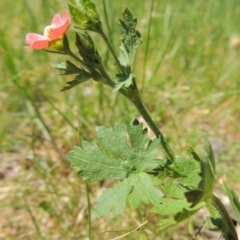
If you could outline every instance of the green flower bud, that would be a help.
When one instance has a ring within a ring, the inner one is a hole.
[[[90,36],[86,33],[85,34],[77,33],[76,34],[76,45],[83,60],[89,64],[94,66],[95,67],[101,66],[102,62],[101,58],[99,54],[94,45],[94,43]]]
[[[97,32],[101,32],[102,31],[102,27],[98,12],[97,12],[95,4],[89,0],[70,0],[70,3],[68,3],[69,12],[70,12],[72,19],[77,25],[76,27],[82,30],[89,30]]]

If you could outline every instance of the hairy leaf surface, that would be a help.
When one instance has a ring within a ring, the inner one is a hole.
[[[67,82],[67,86],[66,86],[62,89],[61,90],[61,91],[65,91],[70,89],[88,80],[92,78],[91,74],[90,74],[86,72],[81,73],[83,74],[79,74],[73,79],[75,80],[69,81]]]
[[[78,175],[82,180],[97,181],[109,178],[114,179],[119,179],[124,180],[119,184],[104,191],[102,195],[97,200],[98,204],[96,208],[96,216],[102,216],[107,215],[111,210],[115,216],[125,207],[125,201],[128,201],[133,208],[137,208],[142,203],[149,203],[158,204],[159,200],[164,194],[155,187],[162,182],[156,177],[147,173],[147,171],[153,172],[153,169],[166,162],[158,157],[160,150],[160,139],[149,140],[147,133],[147,129],[143,129],[143,126],[135,120],[127,129],[117,123],[114,128],[109,126],[105,127],[101,126],[96,129],[97,140],[91,143],[87,142],[83,142],[82,148],[76,147],[68,153],[68,157],[71,162],[71,167],[80,169]]]
[[[76,66],[71,62],[67,60],[66,59],[66,63],[63,62],[58,64],[51,64],[51,66],[55,69],[62,71],[62,75],[76,74],[83,73],[84,71],[83,69]]]
[[[118,81],[114,90],[115,92],[119,90],[120,88],[124,87],[128,87],[132,84],[134,76],[132,72],[132,69],[136,53],[137,48],[140,46],[141,42],[141,34],[136,30],[137,20],[137,19],[133,17],[130,11],[126,8],[123,12],[122,14],[123,18],[119,20],[119,28],[122,39],[121,44],[119,48],[120,50],[119,57],[119,61],[124,70],[124,72],[116,75]]]

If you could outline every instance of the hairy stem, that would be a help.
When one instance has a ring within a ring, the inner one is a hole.
[[[139,112],[146,122],[150,128],[154,133],[157,138],[160,138],[162,147],[163,147],[171,162],[173,162],[175,158],[175,156],[172,150],[166,141],[162,133],[157,126],[155,122],[154,122],[146,108],[142,102],[138,91],[138,93],[135,95],[139,95],[139,98],[134,98],[132,101]]]
[[[99,71],[101,72],[102,76],[106,77],[105,78],[105,81],[100,81],[103,83],[106,85],[107,85],[112,88],[115,88],[115,83],[108,74],[103,66],[102,65],[100,69],[99,67]],[[127,98],[129,99],[128,93],[127,89],[123,88],[119,89],[119,92]]]
[[[111,52],[112,56],[113,56],[115,61],[117,65],[123,74],[124,72],[125,74],[125,71],[121,64],[120,63],[118,58],[112,46],[107,37],[103,31],[100,31],[99,33],[108,47]]]
[[[217,196],[213,194],[211,198],[211,201],[212,203],[217,209],[221,215],[223,219],[224,219],[228,226],[229,230],[227,233],[223,233],[224,238],[227,240],[238,240],[238,238],[235,227],[234,226],[231,218],[228,213],[228,212],[220,200]]]

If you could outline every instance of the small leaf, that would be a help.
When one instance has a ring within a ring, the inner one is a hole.
[[[59,64],[51,64],[51,66],[55,69],[63,71],[62,75],[75,74],[83,73],[84,71],[83,69],[76,66],[71,62],[67,60],[66,59],[66,63],[63,63],[63,62]]]
[[[121,41],[119,57],[118,58],[120,63],[124,70],[124,72],[125,73],[116,75],[118,79],[118,81],[115,88],[114,87],[114,92],[118,91],[120,88],[124,87],[128,88],[132,83],[134,76],[132,72],[132,69],[137,49],[141,43],[141,35],[136,29],[137,19],[133,17],[130,11],[126,8],[123,12],[122,14],[123,18],[119,20],[119,27],[120,33],[122,36],[122,41]]]
[[[197,188],[201,179],[199,175],[200,171],[200,167],[198,162],[192,159],[188,159],[180,156],[175,158],[174,167],[175,172],[180,175],[180,178],[177,179],[178,183],[183,186],[186,187],[188,187]]]
[[[83,68],[75,66],[73,63],[67,60],[66,63],[55,64],[51,64],[53,68],[63,71],[62,75],[77,74],[79,75],[75,76],[74,80],[67,82],[68,85],[64,87],[61,91],[69,90],[70,89],[81,83],[86,81],[92,78],[94,78],[93,74],[90,73],[84,70]]]
[[[128,66],[132,67],[134,60],[136,52],[136,49],[140,46],[141,42],[141,34],[136,30],[137,20],[138,19],[134,18],[128,8],[127,8],[122,12],[123,20],[121,18],[119,21],[119,26],[120,34],[122,35],[123,39],[122,41],[123,45],[122,44],[120,48],[122,53],[123,51],[124,53],[124,54],[128,63]],[[126,56],[126,52],[127,54],[129,56]]]
[[[123,87],[127,87],[125,88],[129,87],[132,83],[133,78],[133,74],[131,73],[129,74],[118,74],[115,76],[119,79],[118,80],[114,89],[113,92],[116,92]]]
[[[238,197],[235,192],[231,189],[229,187],[225,181],[224,183],[224,188],[227,195],[229,199],[233,210],[237,220],[240,225],[240,202]]]
[[[86,81],[92,78],[91,74],[90,74],[86,72],[82,72],[84,73],[78,75],[74,78],[75,79],[66,83],[69,84],[62,89],[61,90],[61,91],[65,91],[70,89],[80,84],[81,83]]]

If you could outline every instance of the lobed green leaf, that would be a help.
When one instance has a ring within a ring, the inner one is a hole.
[[[82,74],[77,75],[74,79],[75,80],[69,81],[66,83],[69,84],[62,89],[61,90],[61,91],[65,91],[70,89],[88,80],[92,78],[92,75],[91,74],[84,71]]]
[[[98,204],[96,210],[96,216],[104,216],[112,211],[114,215],[119,213],[125,206],[125,201],[128,201],[133,208],[137,208],[141,203],[152,204],[158,204],[160,198],[163,197],[163,193],[154,186],[161,185],[161,180],[145,172],[152,170],[166,162],[156,157],[160,152],[160,139],[149,140],[147,134],[147,129],[143,128],[142,124],[137,124],[134,120],[131,125],[125,128],[118,124],[113,128],[109,126],[105,127],[101,126],[97,128],[96,132],[97,138],[96,142],[91,143],[87,142],[83,142],[82,148],[76,147],[67,154],[72,167],[80,169],[78,176],[84,180],[89,180],[90,182],[102,180],[108,178],[124,180],[120,184],[110,189],[105,190],[102,195],[97,200]]]
[[[78,176],[84,180],[89,180],[90,182],[99,181],[107,178],[118,179],[124,179],[127,175],[129,171],[129,165],[124,161],[119,161],[119,159],[103,150],[95,143],[83,142],[83,148],[78,147],[74,147],[74,149],[68,153],[68,157],[71,162],[71,167],[81,169]]]
[[[136,30],[137,20],[137,19],[133,17],[130,11],[126,8],[123,12],[122,14],[123,18],[119,20],[119,27],[120,33],[122,37],[122,41],[121,41],[119,57],[118,58],[120,63],[124,70],[124,73],[115,75],[118,79],[118,81],[114,90],[115,92],[119,90],[120,88],[125,87],[127,88],[132,84],[134,76],[132,72],[132,69],[136,53],[137,48],[140,46],[141,42],[141,34]]]
[[[120,49],[123,51],[126,51],[128,55],[127,60],[130,67],[132,67],[134,60],[136,52],[136,49],[140,46],[141,42],[141,34],[136,30],[137,20],[138,19],[134,18],[128,8],[127,8],[122,12],[123,20],[121,18],[119,21],[119,26],[120,34],[121,34],[123,38],[122,42],[124,47],[124,50],[123,50],[122,46]]]

